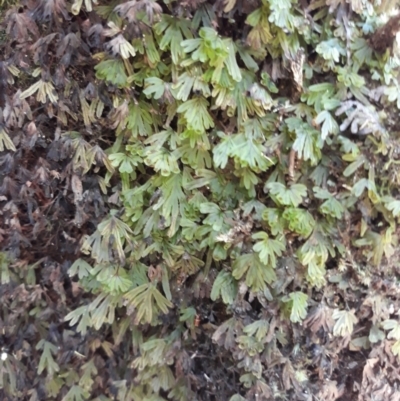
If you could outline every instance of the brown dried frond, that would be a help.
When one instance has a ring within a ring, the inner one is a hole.
[[[396,34],[400,31],[400,15],[396,15],[391,18],[386,24],[377,29],[370,39],[369,43],[374,50],[378,53],[384,53],[389,48],[392,52],[394,42],[396,38]]]
[[[48,58],[48,47],[51,42],[58,36],[58,33],[52,33],[48,35],[43,37],[42,37],[35,42],[32,46],[31,49],[33,52],[33,59],[35,63],[47,64]]]
[[[181,1],[180,2],[180,6],[181,6],[190,10],[194,10],[198,9],[201,5],[202,4],[206,2],[206,0],[183,0]]]
[[[0,108],[3,108],[7,103],[7,98],[6,98],[8,82],[7,83],[9,74],[7,68],[6,63],[2,61],[0,61]]]
[[[32,113],[30,107],[28,103],[25,99],[20,99],[21,90],[19,89],[10,100],[8,97],[4,107],[3,114],[4,122],[7,128],[17,127],[21,128],[26,118],[30,120],[32,119]],[[1,80],[0,85],[1,87]]]
[[[57,24],[63,20],[70,20],[71,18],[67,10],[66,4],[66,0],[41,0],[35,9],[33,14],[35,19],[41,22],[53,21]],[[61,19],[58,17],[62,17]]]
[[[63,37],[63,38],[58,46],[57,53],[57,57],[61,57],[60,64],[64,65],[66,68],[71,64],[72,56],[76,56],[78,49],[82,46],[82,42],[81,38],[74,33],[70,33]]]
[[[15,160],[13,156],[9,153],[8,153],[3,156],[0,157],[0,174],[5,174],[3,175],[10,174],[11,172],[15,166]]]
[[[321,304],[312,311],[310,313],[304,322],[304,325],[309,327],[312,332],[315,333],[322,327],[325,331],[330,332],[334,324],[332,317],[332,310],[326,306]]]
[[[344,386],[337,386],[337,382],[335,381],[326,381],[323,386],[318,395],[319,399],[326,401],[334,401],[336,400],[343,395],[344,391]]]
[[[10,177],[4,177],[2,184],[0,187],[0,195],[11,196],[14,200],[14,198],[18,197],[18,195],[19,185]]]
[[[7,25],[6,32],[17,41],[21,43],[26,42],[30,39],[35,38],[39,36],[39,30],[34,20],[30,17],[28,13],[19,13],[16,7],[9,11],[6,15],[5,21]]]
[[[150,24],[151,25],[153,24],[155,17],[159,15],[162,11],[161,6],[152,0],[138,0],[140,1],[132,0],[134,1],[129,1],[119,5],[114,9],[121,18],[127,18],[129,22],[136,22],[136,16],[138,11],[145,11]]]
[[[104,28],[102,24],[98,23],[97,23],[90,28],[87,34],[87,41],[89,45],[95,48],[101,48],[104,42]]]
[[[39,133],[35,123],[32,120],[25,128],[25,137],[22,144],[24,148],[32,149],[35,145],[38,138]]]

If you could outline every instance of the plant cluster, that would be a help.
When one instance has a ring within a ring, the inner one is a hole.
[[[395,37],[400,28],[397,5],[393,1],[342,0],[312,1],[276,0],[162,0],[24,0],[4,13],[0,35],[0,302],[0,395],[3,400],[121,401],[292,400],[399,400],[400,317],[399,253],[397,249],[400,211],[400,118],[400,53]]]

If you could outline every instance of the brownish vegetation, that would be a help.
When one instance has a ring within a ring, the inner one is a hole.
[[[26,0],[2,3],[0,47],[0,400],[110,401],[245,401],[299,400],[310,401],[399,401],[400,324],[398,222],[400,216],[399,53],[396,37],[400,22],[396,2],[255,0],[181,1]]]

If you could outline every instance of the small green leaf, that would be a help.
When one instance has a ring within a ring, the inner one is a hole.
[[[214,122],[211,116],[208,111],[209,109],[209,102],[203,97],[197,97],[192,99],[185,102],[178,107],[177,112],[179,113],[183,113],[189,127],[190,128],[196,131],[204,132],[210,128],[214,127]]]
[[[303,200],[303,198],[307,196],[307,187],[302,184],[292,184],[288,189],[284,184],[277,182],[272,182],[265,185],[265,188],[270,191],[271,195],[275,197],[279,204],[288,206],[292,206],[297,207]]]
[[[246,278],[246,283],[254,292],[263,291],[265,288],[265,284],[271,284],[276,278],[276,276],[273,267],[267,266],[261,262],[257,253],[252,253],[239,256],[233,264],[233,270],[232,274],[235,279],[240,280],[245,274]]]
[[[13,142],[7,133],[5,128],[0,127],[0,152],[3,152],[5,149],[10,150],[15,152],[16,150],[16,148]]]
[[[307,315],[307,304],[308,298],[307,294],[300,292],[293,292],[289,294],[289,296],[284,298],[284,302],[290,302],[291,311],[290,318],[291,322],[297,323],[301,322]]]
[[[392,349],[392,351],[394,356],[400,357],[400,340],[398,340],[393,344]]]
[[[37,350],[42,350],[42,352],[38,366],[37,371],[39,375],[45,370],[47,370],[47,374],[50,376],[59,371],[59,366],[54,359],[53,355],[57,354],[58,350],[56,346],[51,343],[43,339],[39,341],[36,347]]]
[[[72,265],[69,270],[69,276],[73,276],[77,274],[78,274],[79,279],[89,276],[92,269],[92,266],[88,264],[85,260],[81,259],[77,259]]]
[[[135,288],[124,295],[128,302],[132,303],[137,308],[136,321],[139,323],[152,323],[154,318],[160,312],[165,314],[173,305],[170,301],[161,294],[153,283],[146,283]]]
[[[165,82],[159,78],[155,77],[145,78],[145,88],[142,92],[148,97],[152,97],[157,100],[161,98],[164,94],[165,90]]]
[[[386,320],[382,322],[382,325],[385,330],[390,330],[390,332],[388,334],[388,339],[391,339],[400,340],[400,322],[399,322],[395,320]]]
[[[282,216],[286,221],[288,225],[290,230],[304,237],[308,237],[311,233],[315,225],[315,221],[311,214],[307,210],[298,208],[286,208]]]
[[[342,204],[331,194],[326,190],[322,189],[318,187],[314,187],[313,189],[316,197],[320,199],[324,199],[326,201],[321,204],[319,208],[321,212],[325,214],[333,217],[338,219],[342,219],[341,218],[345,210]]]
[[[354,325],[359,321],[354,314],[354,311],[347,311],[343,310],[335,309],[332,315],[333,319],[336,321],[334,326],[333,331],[334,336],[347,336],[352,334],[354,329]]]
[[[373,325],[370,330],[369,336],[368,338],[371,343],[376,343],[385,339],[385,333],[379,329],[376,325]]]
[[[264,340],[268,333],[270,327],[268,321],[264,319],[263,319],[256,321],[246,326],[243,330],[244,333],[248,336],[253,336],[257,339],[256,340],[260,342]]]
[[[90,393],[86,390],[77,385],[73,385],[68,392],[62,399],[62,401],[84,401],[88,399],[90,395]]]
[[[94,67],[96,71],[96,77],[102,80],[107,81],[118,87],[125,87],[128,83],[128,79],[123,61],[118,59],[111,59],[107,60],[103,60]]]
[[[190,327],[194,327],[194,323],[195,319],[197,313],[195,308],[191,307],[189,307],[180,310],[180,314],[179,321],[182,322],[186,322]]]
[[[319,113],[316,118],[315,121],[318,125],[322,124],[321,131],[323,141],[324,140],[328,137],[329,134],[333,134],[336,135],[339,131],[339,126],[337,122],[330,112],[326,110],[324,110]]]
[[[262,215],[262,219],[266,221],[269,224],[272,235],[277,236],[275,235],[282,234],[283,234],[284,228],[284,220],[282,214],[282,213],[279,209],[275,208],[267,208],[263,211]]]
[[[285,241],[283,235],[281,238],[277,239],[270,238],[267,233],[263,232],[258,232],[260,233],[253,234],[251,238],[262,240],[256,243],[253,247],[254,251],[259,253],[260,260],[266,264],[266,265],[270,265],[275,268],[276,266],[276,257],[280,257],[285,250],[286,246]]]
[[[346,56],[346,51],[343,45],[338,38],[334,38],[329,40],[323,41],[318,44],[316,48],[317,53],[321,54],[325,60],[331,60],[335,62],[335,63],[339,63],[341,54],[342,56]]]
[[[387,198],[384,198],[386,208],[390,211],[391,211],[394,217],[399,217],[400,215],[400,201],[390,197],[385,197]]]
[[[213,284],[212,290],[210,296],[211,300],[215,301],[221,296],[224,303],[228,305],[232,304],[236,296],[237,292],[237,283],[234,279],[231,273],[226,271],[221,271],[218,275]]]

